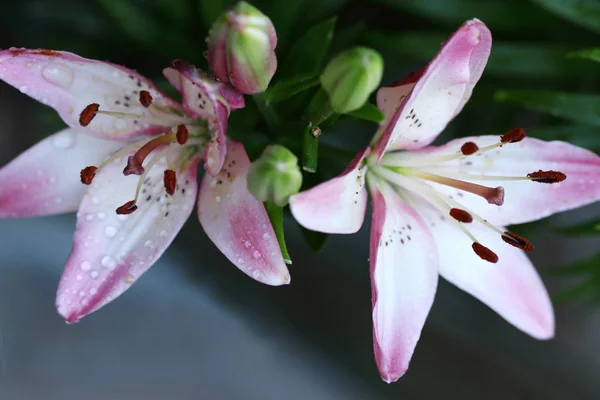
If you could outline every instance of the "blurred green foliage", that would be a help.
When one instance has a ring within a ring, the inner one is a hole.
[[[310,0],[257,0],[252,3],[271,18],[277,30],[279,68],[268,92],[248,99],[246,109],[232,114],[228,135],[244,143],[251,157],[257,157],[270,141],[283,143],[314,166],[317,174],[307,174],[306,184],[311,185],[339,173],[355,151],[367,143],[381,117],[371,104],[348,116],[319,109],[320,93],[318,78],[324,65],[335,53],[351,46],[366,45],[380,52],[385,60],[384,84],[400,79],[429,60],[449,34],[467,19],[479,18],[489,26],[495,38],[489,65],[468,106],[443,134],[445,139],[476,134],[497,134],[517,126],[528,128],[529,135],[548,140],[564,140],[600,152],[600,95],[596,95],[600,79],[599,68],[600,0]],[[10,2],[3,6],[5,18],[0,37],[2,47],[15,46],[52,48],[72,51],[91,58],[106,59],[127,65],[156,80],[160,87],[168,87],[160,72],[171,59],[183,58],[206,70],[205,40],[213,20],[235,1],[227,0],[31,0],[23,2]],[[577,264],[561,268],[561,272],[581,276],[582,282],[560,296],[570,298],[595,293],[600,298],[600,253]],[[562,233],[573,235],[600,235],[597,220],[569,228]],[[304,231],[308,242],[316,251],[323,248],[327,235]],[[316,140],[311,130],[317,127],[325,134]],[[535,232],[541,224],[527,224],[526,230]],[[43,116],[50,127],[59,120]]]

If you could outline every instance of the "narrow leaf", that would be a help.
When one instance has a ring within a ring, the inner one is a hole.
[[[533,2],[563,18],[576,24],[587,28],[597,33],[600,33],[600,2],[596,0],[532,0]]]
[[[285,241],[284,233],[283,218],[283,208],[278,206],[271,202],[267,200],[264,204],[271,223],[275,232],[283,257],[286,264],[292,264],[292,261],[289,255]]]
[[[278,73],[285,78],[296,78],[310,76],[316,76],[320,73],[328,51],[333,35],[337,17],[333,17],[308,29],[294,44],[289,53],[285,58]]]
[[[510,102],[518,104],[530,109],[562,118],[595,126],[600,128],[600,96],[587,94],[574,94],[562,92],[530,90],[505,90],[497,91],[494,96],[497,101]]]
[[[570,58],[578,58],[600,62],[600,48],[592,48],[588,49],[585,49],[569,53],[568,56]]]
[[[329,234],[309,230],[303,227],[301,227],[302,234],[306,242],[313,251],[318,254],[323,251],[329,238]]]
[[[573,226],[566,228],[560,229],[559,232],[568,235],[573,235],[577,236],[582,235],[600,235],[600,220],[596,220],[594,221],[590,221],[580,225]]]
[[[348,115],[361,119],[376,123],[378,124],[384,121],[385,117],[383,113],[374,105],[370,103],[367,103],[359,109],[349,113]]]
[[[309,173],[314,173],[317,171],[319,142],[318,136],[320,135],[320,129],[317,127],[312,127],[311,125],[307,125],[304,131],[303,138],[302,165],[303,170]]]
[[[264,94],[265,101],[276,102],[285,100],[303,91],[313,88],[319,84],[319,77],[315,76],[305,76],[301,77],[296,77],[289,79],[282,80],[270,87]]]

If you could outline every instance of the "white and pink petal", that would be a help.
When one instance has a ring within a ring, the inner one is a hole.
[[[76,211],[87,188],[80,182],[80,171],[87,166],[99,164],[124,145],[122,142],[100,139],[86,135],[75,129],[67,128],[41,141],[24,152],[0,170],[0,218],[26,217],[58,214]]]
[[[438,257],[433,237],[421,218],[413,208],[407,204],[385,183],[379,183],[378,187],[370,183],[373,205],[373,217],[370,242],[370,260],[372,292],[374,348],[376,361],[382,378],[389,383],[397,380],[406,372],[426,319],[432,305],[437,287],[438,275]]]
[[[387,117],[376,137],[378,138],[374,151],[380,160],[386,150],[404,149],[408,150],[421,148],[431,143],[454,117],[460,112],[471,95],[473,88],[482,74],[491,50],[491,32],[481,21],[475,19],[464,23],[444,44],[433,60],[414,76],[402,85],[391,88],[382,88],[378,94],[378,104]],[[413,87],[411,82],[418,78]]]
[[[197,188],[197,159],[189,164],[187,168],[177,176],[177,185],[173,197],[165,192],[163,181],[164,171],[167,167],[163,159],[150,169],[142,184],[136,211],[128,215],[117,215],[115,209],[133,199],[140,176],[133,175],[124,176],[122,172],[128,158],[122,157],[98,172],[84,198],[79,209],[73,247],[58,287],[56,305],[59,313],[69,322],[76,322],[121,295],[145,272],[150,268],[171,243],[193,210]]]
[[[247,191],[247,174],[250,162],[242,144],[228,139],[227,146],[227,155],[223,169],[214,177],[206,173],[202,181],[198,202],[198,213],[199,219],[208,237],[226,257],[244,273],[257,281],[274,286],[290,283],[290,276],[284,261],[278,242],[264,206]]]
[[[367,193],[365,187],[365,167],[362,162],[369,153],[371,148],[366,148],[358,153],[342,174],[328,181],[322,183],[310,189],[290,197],[290,210],[298,223],[308,229],[321,232],[346,234],[357,232],[363,224],[367,202]]]
[[[485,200],[470,193],[463,192],[459,195],[456,189],[432,183],[436,189],[459,202],[493,223],[501,225],[519,224],[540,219],[556,213],[583,206],[600,200],[600,157],[591,151],[560,141],[547,142],[532,138],[525,138],[522,142],[508,144],[489,152],[445,163],[440,167],[428,169],[430,172],[444,174],[465,174],[482,175],[487,177],[500,176],[524,177],[528,174],[541,170],[546,171],[558,171],[566,174],[566,180],[552,184],[544,184],[526,180],[514,181],[506,180],[494,181],[472,179],[473,182],[484,185],[503,186],[505,194],[504,203],[501,207],[488,204]],[[471,141],[482,147],[499,142],[497,136],[482,136],[454,140],[443,146],[424,149],[411,155],[413,159],[421,155],[433,156],[458,152],[465,142]]]
[[[70,127],[79,128],[98,137],[123,139],[140,135],[153,134],[166,131],[160,119],[166,114],[180,119],[182,111],[178,103],[168,97],[149,80],[131,69],[109,63],[84,58],[68,52],[40,49],[36,50],[11,48],[0,52],[0,79],[17,88],[23,93],[55,109]],[[120,118],[104,115],[97,115],[87,127],[82,128],[79,121],[80,114],[85,107],[94,103],[99,104],[101,110],[139,115],[141,118]],[[141,105],[139,99],[139,93],[143,90],[148,91],[152,97],[154,106],[163,110],[158,117],[152,110]]]
[[[447,280],[483,302],[517,328],[537,339],[548,339],[554,337],[554,315],[551,302],[543,283],[534,267],[523,251],[509,245],[502,240],[500,235],[477,223],[470,224],[466,226],[481,244],[495,252],[498,257],[498,262],[493,264],[483,260],[471,250],[472,241],[457,226],[426,203],[419,201],[418,211],[429,224],[437,245],[440,262],[440,274]]]

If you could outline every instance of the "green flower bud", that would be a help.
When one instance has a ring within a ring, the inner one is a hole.
[[[280,145],[270,145],[265,150],[261,156],[251,164],[247,177],[247,186],[250,193],[257,199],[261,201],[271,201],[281,207],[285,206],[288,202],[290,196],[297,193],[300,190],[302,182],[302,174],[298,165],[298,159],[290,150]]]
[[[239,92],[246,94],[260,93],[266,90],[276,70],[277,60],[274,52],[277,42],[276,32],[270,19],[253,6],[242,1],[219,17],[211,28],[208,39],[208,61],[211,69],[216,77],[222,81],[231,83]]]
[[[320,78],[322,86],[329,95],[331,105],[336,112],[341,113],[347,113],[360,108],[367,102],[370,95],[379,85],[382,77],[383,69],[383,60],[379,53],[371,49],[362,47],[357,47],[338,54],[334,59],[329,62]]]

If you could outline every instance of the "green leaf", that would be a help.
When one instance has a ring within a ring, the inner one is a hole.
[[[319,84],[319,77],[315,76],[303,76],[299,77],[296,77],[279,81],[268,89],[264,94],[265,100],[271,102],[277,102],[285,100],[303,91],[313,88]]]
[[[587,94],[574,94],[562,92],[535,90],[526,90],[503,90],[495,92],[494,97],[497,101],[510,102],[518,104],[533,110],[574,121],[595,126],[600,128],[600,96]]]
[[[378,124],[384,121],[385,117],[383,113],[378,109],[378,107],[370,103],[366,103],[366,104],[357,110],[352,112],[348,113],[348,115],[361,119],[376,123]]]
[[[324,250],[329,236],[328,234],[323,233],[309,230],[303,227],[301,227],[302,234],[306,242],[313,251],[317,254]]]
[[[582,235],[600,235],[600,220],[596,220],[594,221],[590,221],[579,225],[573,226],[566,228],[560,229],[559,232],[568,235],[573,235],[577,236]]]
[[[292,264],[292,261],[289,255],[285,241],[284,233],[283,218],[283,208],[278,206],[268,200],[264,205],[276,235],[284,260],[286,264]]]
[[[596,0],[532,0],[533,2],[563,18],[576,24],[587,28],[597,33],[600,33],[600,2]]]
[[[481,19],[494,31],[502,30],[511,32],[516,31],[520,32],[527,31],[532,32],[547,31],[549,26],[556,27],[560,20],[551,14],[540,12],[534,5],[522,0],[503,1],[475,0],[376,0],[376,2],[421,16],[431,20],[453,26],[457,26],[474,17]]]
[[[583,49],[578,51],[572,52],[567,55],[570,58],[577,58],[595,61],[600,63],[600,48],[592,48],[588,49]]]
[[[332,39],[337,18],[333,17],[308,29],[294,44],[286,58],[284,60],[278,72],[281,77],[290,78],[297,78],[309,76],[318,76],[322,68]]]
[[[582,61],[576,61],[566,58],[565,54],[576,50],[576,47],[531,43],[494,42],[493,50],[485,71],[485,76],[536,78],[557,78],[577,80],[581,78],[580,74],[590,74],[596,72],[595,66]],[[412,32],[401,33],[372,31],[366,34],[363,39],[370,46],[381,53],[386,61],[386,66],[405,66],[407,56],[427,63],[436,53],[440,47],[440,43],[446,40],[448,36],[434,33]]]
[[[565,125],[538,127],[527,130],[529,136],[538,138],[549,141],[554,140],[558,140],[565,141],[578,146],[586,148],[595,152],[600,152],[600,131],[598,128],[585,125],[571,124],[565,124]]]
[[[283,124],[283,120],[277,111],[270,102],[266,100],[264,94],[257,94],[252,96],[255,104],[259,112],[262,116],[269,130],[272,135],[277,135]]]
[[[303,170],[309,173],[314,173],[317,171],[318,159],[319,141],[318,137],[320,134],[320,129],[317,127],[313,127],[309,125],[305,127],[303,135],[302,166]]]

